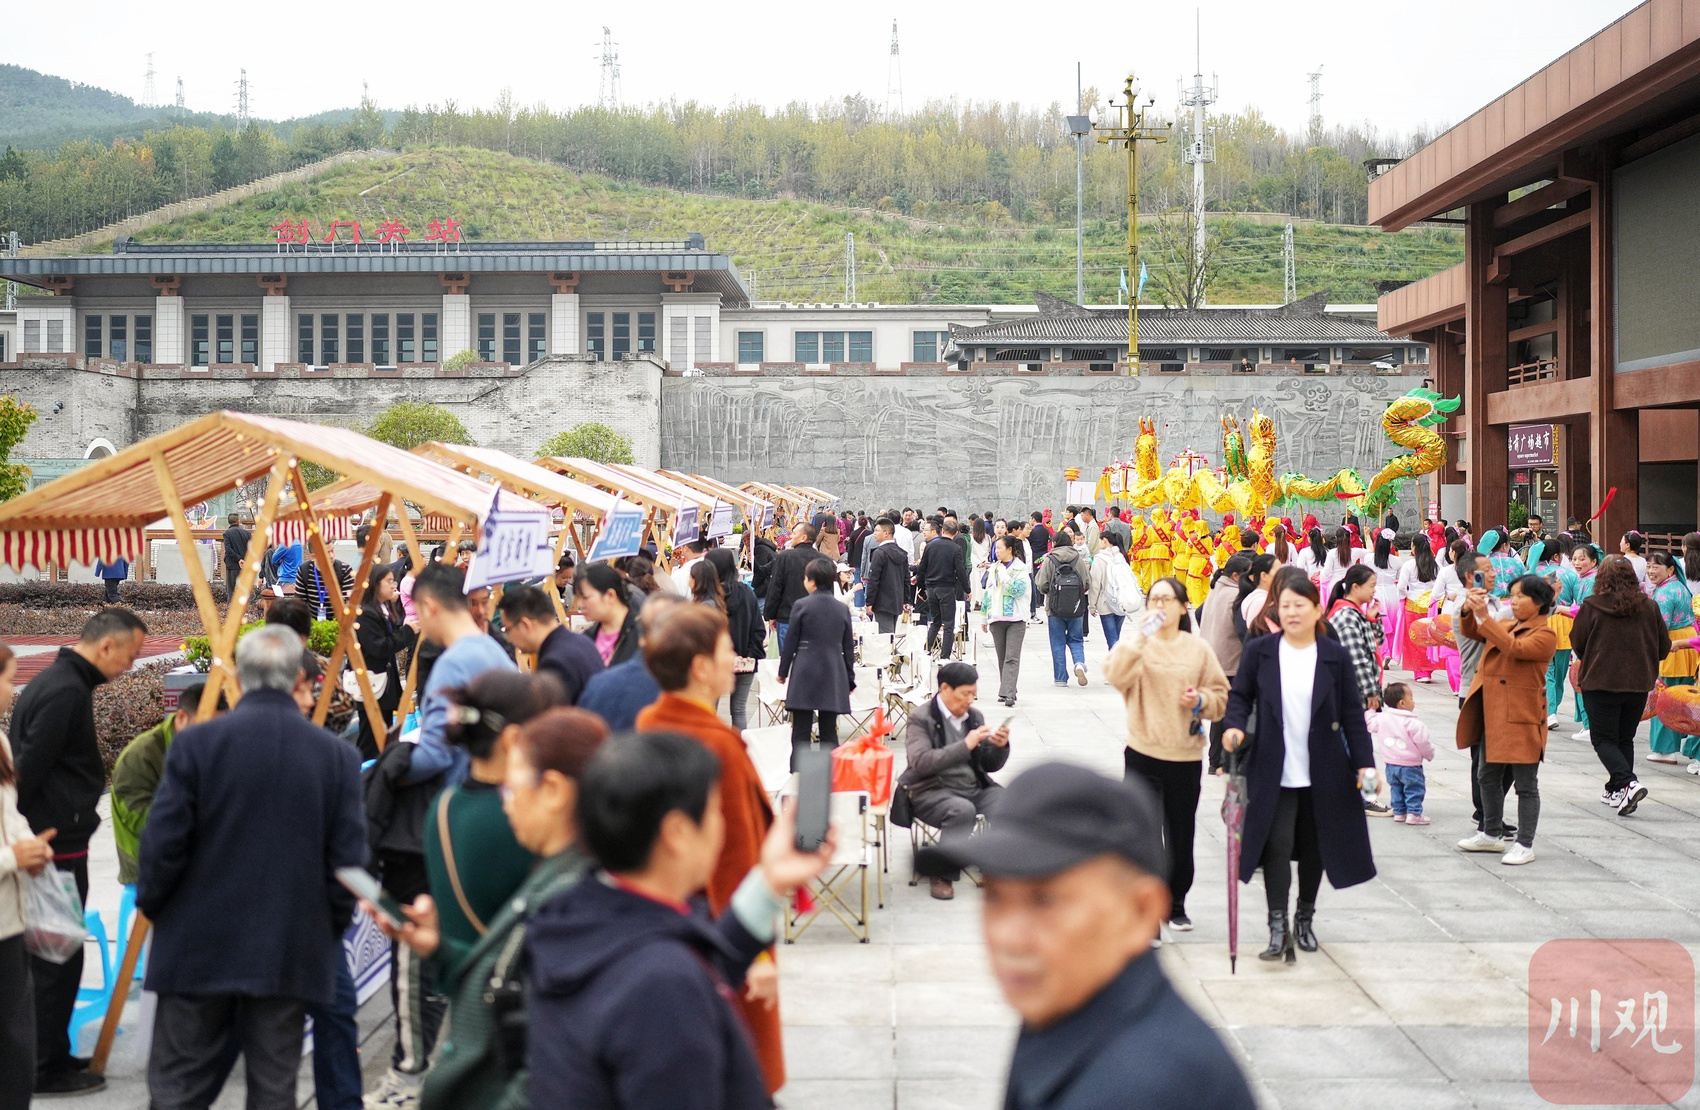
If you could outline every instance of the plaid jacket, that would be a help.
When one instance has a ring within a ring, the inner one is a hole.
[[[1382,643],[1385,633],[1380,621],[1370,621],[1356,606],[1341,604],[1330,617],[1329,624],[1335,638],[1349,652],[1360,690],[1366,700],[1371,697],[1379,697],[1380,685],[1376,652]]]

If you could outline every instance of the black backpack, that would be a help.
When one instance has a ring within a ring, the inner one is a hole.
[[[1046,595],[1049,615],[1069,620],[1083,616],[1087,613],[1087,598],[1085,584],[1078,570],[1078,560],[1065,561],[1053,559],[1052,573]]]
[[[278,583],[279,578],[276,563],[278,551],[278,546],[274,544],[265,548],[262,554],[261,563],[259,574],[261,588],[275,587]]]

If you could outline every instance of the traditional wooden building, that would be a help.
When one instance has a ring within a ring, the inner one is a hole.
[[[1457,447],[1439,480],[1455,494],[1442,499],[1451,516],[1461,513],[1483,528],[1504,520],[1513,497],[1547,509],[1547,518],[1588,517],[1617,490],[1594,533],[1611,541],[1633,527],[1661,533],[1689,531],[1700,513],[1700,187],[1700,0],[1649,0],[1375,179],[1369,189],[1370,220],[1391,232],[1428,219],[1463,224],[1468,234],[1465,263],[1386,294],[1379,300],[1382,331],[1427,341],[1437,389],[1466,395],[1466,406],[1447,429]]]

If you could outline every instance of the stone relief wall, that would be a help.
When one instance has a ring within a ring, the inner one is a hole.
[[[1157,423],[1162,464],[1190,446],[1216,465],[1221,461],[1220,415],[1237,415],[1244,426],[1254,408],[1274,414],[1278,432],[1277,473],[1298,472],[1321,479],[1348,465],[1367,478],[1402,450],[1383,436],[1380,418],[1387,403],[1422,383],[1421,377],[1368,375],[1315,377],[1192,376],[1163,378],[997,377],[666,378],[661,393],[662,466],[738,482],[753,479],[808,484],[837,494],[852,508],[939,504],[1009,513],[1063,503],[1063,469],[1076,465],[1093,482],[1106,461],[1130,457],[1142,415]],[[1421,515],[1415,485],[1410,483],[1396,511],[1414,521]]]

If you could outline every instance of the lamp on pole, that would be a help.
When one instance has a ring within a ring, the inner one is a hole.
[[[1138,247],[1137,144],[1142,141],[1167,142],[1172,125],[1147,126],[1144,113],[1154,104],[1154,98],[1148,98],[1143,105],[1138,102],[1139,91],[1131,74],[1124,83],[1124,103],[1109,102],[1117,117],[1114,123],[1096,127],[1099,143],[1121,143],[1126,151],[1128,188],[1127,215],[1127,239],[1129,294],[1129,333],[1127,359],[1129,376],[1139,375],[1137,320],[1138,288]]]
[[[1076,223],[1077,239],[1077,304],[1084,305],[1084,265],[1083,260],[1084,248],[1083,225],[1083,140],[1093,130],[1090,115],[1081,114],[1066,116],[1067,125],[1077,147],[1077,219]],[[1081,99],[1079,67],[1077,63],[1077,107]]]

